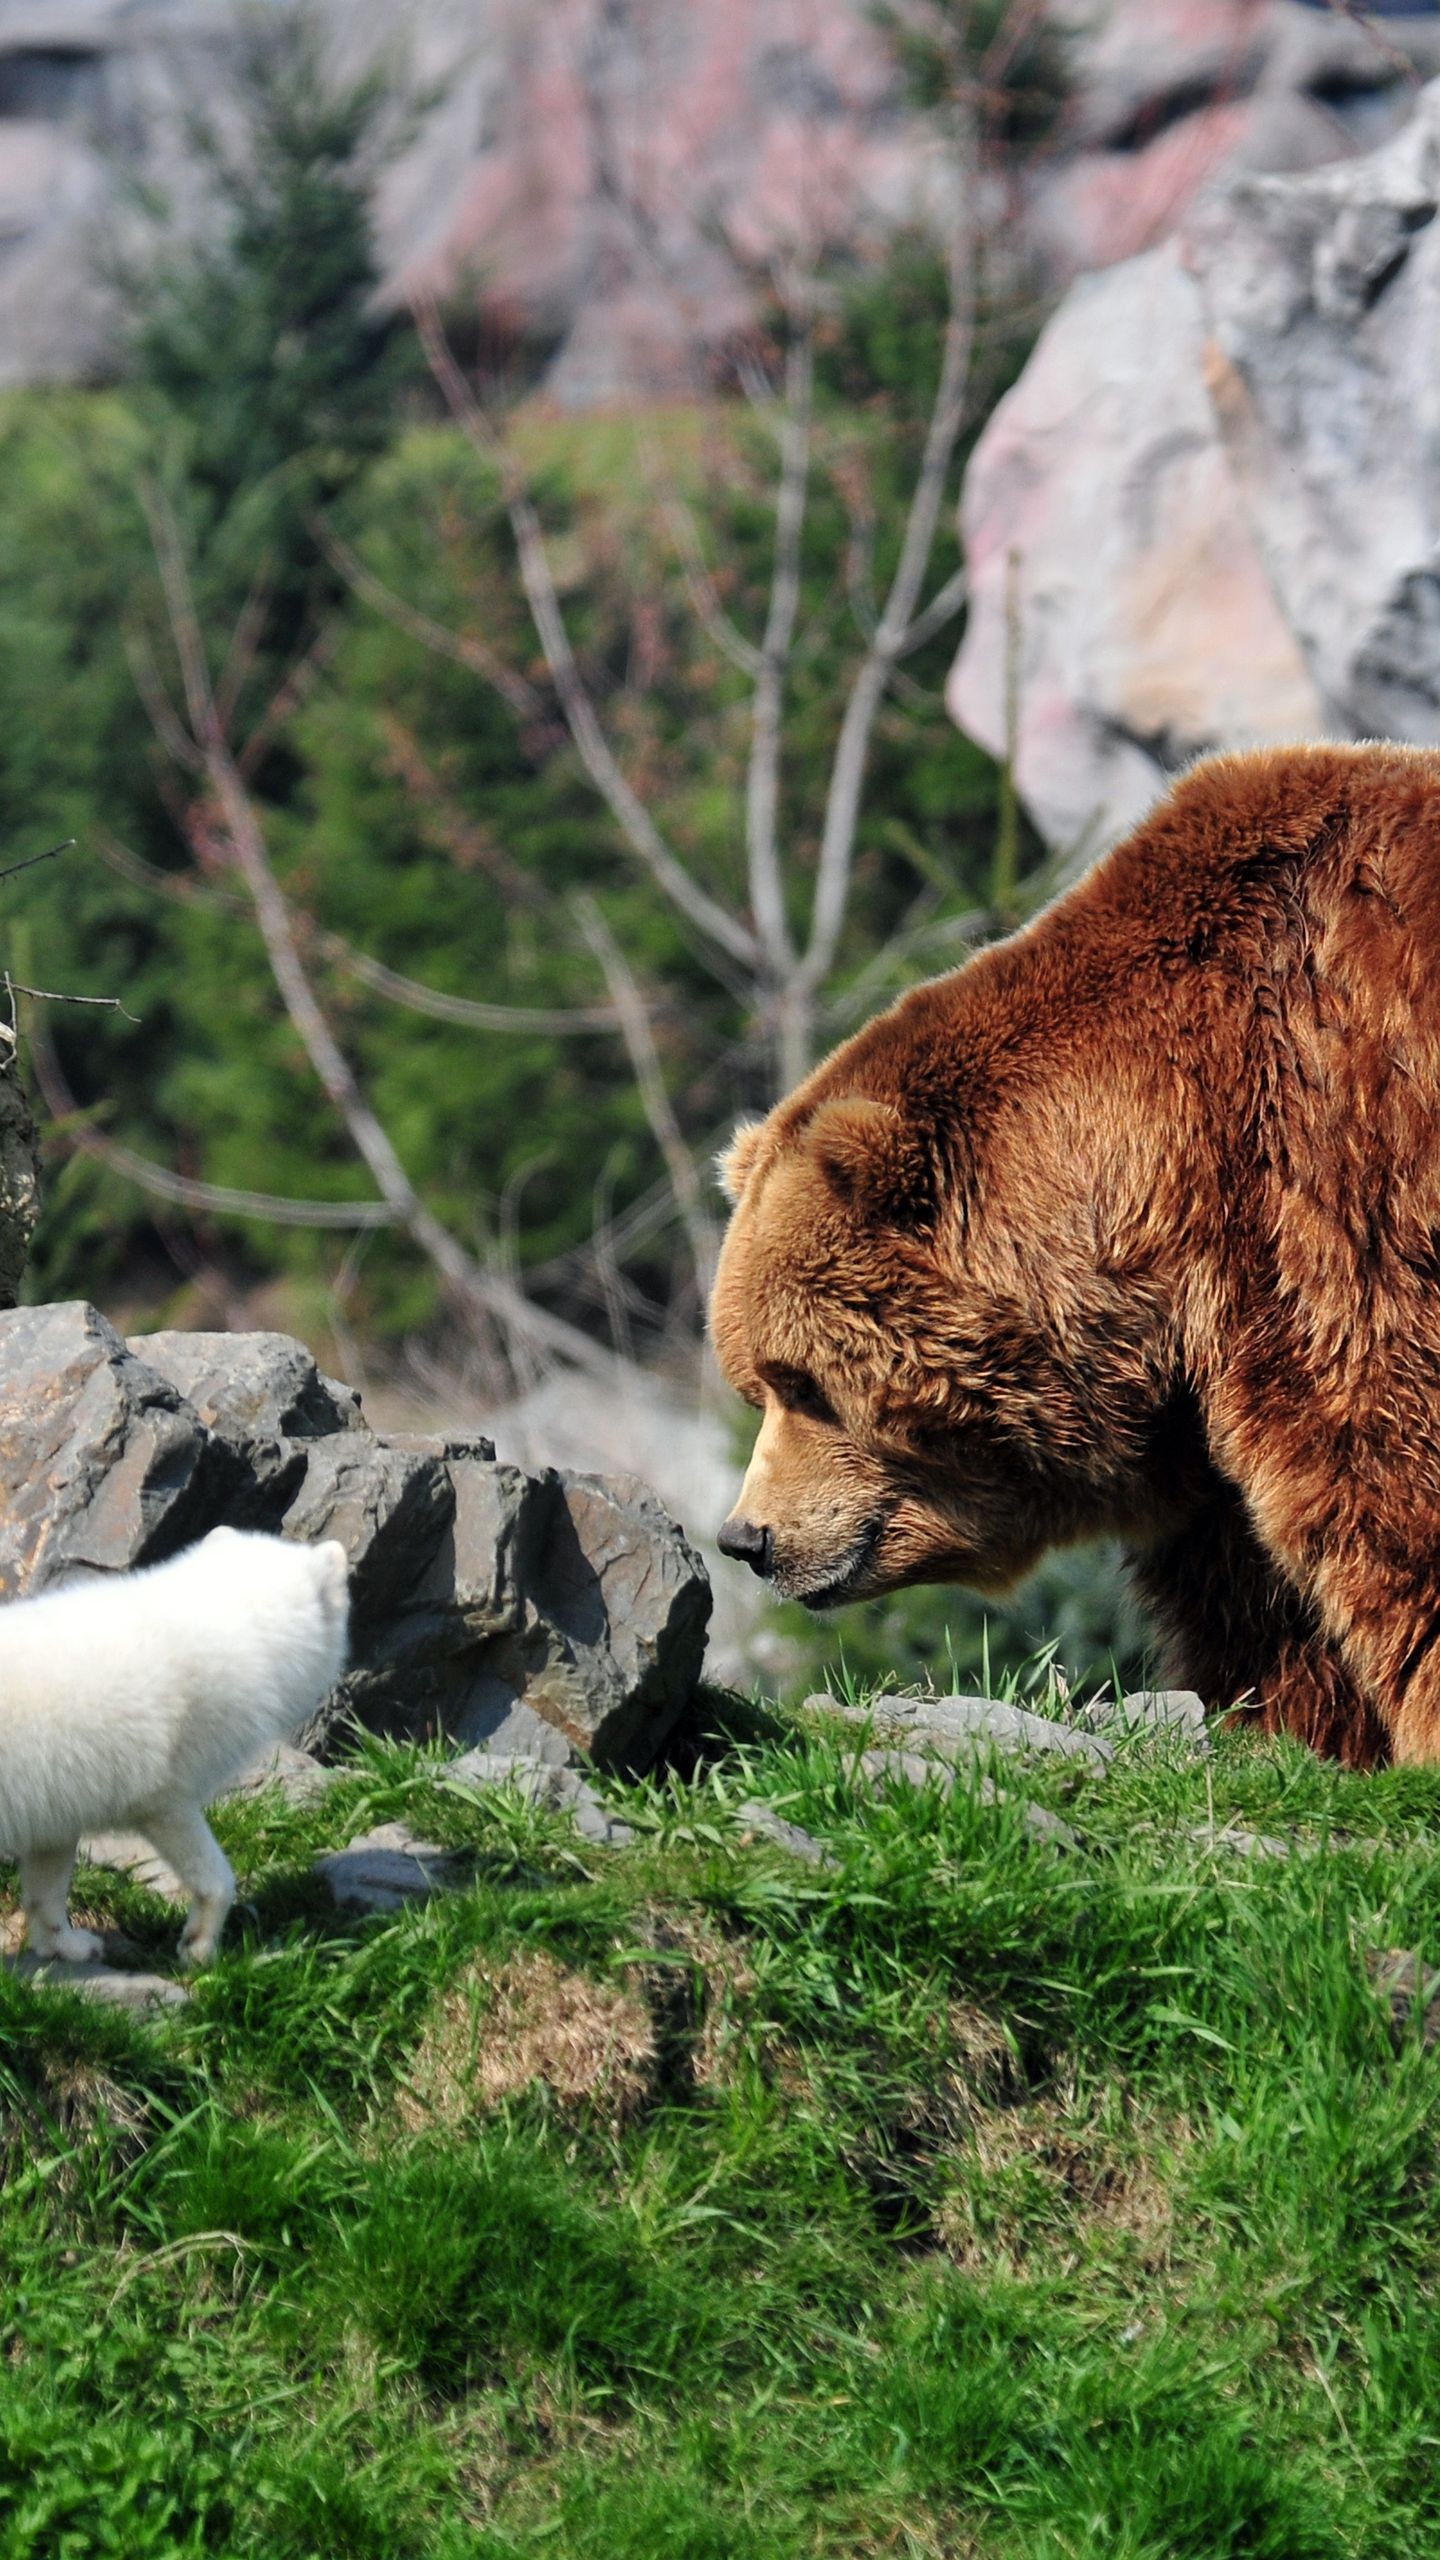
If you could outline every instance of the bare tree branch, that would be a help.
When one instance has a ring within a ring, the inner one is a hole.
[[[456,996],[431,987],[385,966],[296,907],[289,910],[297,935],[336,967],[408,1010],[462,1027],[507,1033],[566,1037],[620,1029],[612,1006],[540,1007],[512,1006]],[[180,903],[254,920],[250,901],[214,883],[170,872],[148,862],[105,832],[96,841],[103,861],[127,882]]]
[[[225,660],[215,687],[217,711],[223,725],[229,726],[245,681],[252,669],[263,632],[268,600],[268,561],[262,559],[255,572],[231,637]]]
[[[133,682],[149,720],[168,755],[181,770],[197,775],[203,768],[202,760],[175,713],[154,660],[148,641],[134,628],[124,631],[123,640]]]
[[[875,718],[896,660],[903,654],[931,554],[949,472],[964,415],[974,311],[974,244],[967,211],[957,226],[950,259],[950,300],[938,384],[896,568],[881,617],[851,688],[832,765],[817,872],[810,938],[802,964],[804,983],[812,995],[833,965],[847,908],[862,789]]]
[[[308,697],[335,652],[339,634],[333,626],[320,631],[285,676],[247,736],[243,748],[237,753],[237,765],[247,778],[253,773],[268,744]]]
[[[393,592],[328,524],[321,524],[317,531],[328,556],[355,593],[397,627],[435,653],[454,661],[492,686],[519,719],[530,721],[546,716],[547,706],[543,698],[525,678],[508,667],[486,644],[471,635],[452,631]]]
[[[310,1061],[388,1208],[430,1260],[453,1307],[482,1333],[495,1326],[504,1335],[610,1382],[623,1374],[623,1365],[566,1321],[532,1304],[517,1287],[486,1272],[418,1196],[386,1132],[365,1098],[330,1028],[304,966],[286,902],[270,865],[259,821],[214,709],[185,561],[173,519],[155,492],[152,513],[157,560],[198,747],[203,757],[210,807],[194,814],[198,828],[217,820],[253,907],[278,991]]]
[[[795,956],[786,914],[778,842],[779,769],[784,688],[800,595],[800,550],[810,470],[813,343],[808,307],[787,351],[771,594],[755,684],[746,804],[747,871],[751,909],[765,962],[778,979],[791,965]]]
[[[690,510],[673,486],[666,490],[665,511],[686,581],[687,593],[698,620],[713,642],[738,669],[753,680],[761,672],[761,652],[740,630],[723,607]],[[654,440],[648,440],[652,456]]]
[[[707,1297],[715,1265],[718,1241],[696,1165],[673,1113],[654,1039],[649,1009],[619,948],[593,900],[582,895],[573,901],[580,928],[601,966],[620,1025],[647,1120],[662,1155],[688,1242],[701,1298]]]
[[[336,967],[392,1001],[429,1018],[465,1027],[494,1031],[564,1037],[623,1029],[613,1005],[576,1006],[572,1008],[512,1006],[450,995],[389,969],[339,936],[296,914],[297,923],[304,922],[320,950]]]
[[[549,672],[580,759],[634,854],[676,910],[705,942],[752,971],[761,957],[756,937],[691,878],[668,844],[614,757],[572,653],[540,523],[514,458],[475,399],[447,343],[432,304],[417,305],[415,319],[428,360],[454,415],[475,444],[500,470],[523,584]]]
[[[53,1120],[61,1125],[54,1131],[64,1144],[92,1156],[149,1193],[177,1205],[288,1226],[344,1230],[371,1230],[394,1225],[394,1213],[384,1201],[354,1203],[309,1201],[215,1185],[182,1176],[89,1126],[67,1085],[49,1041],[37,1033],[30,1038],[29,1049],[36,1080]]]
[[[41,853],[0,869],[0,883],[32,868],[56,858],[61,854],[74,848],[77,840],[71,837]]]
[[[898,654],[905,657],[918,649],[937,634],[962,606],[968,593],[968,570],[963,563],[945,581],[930,602],[911,623],[904,635]]]
[[[14,998],[19,994],[40,1002],[65,1004],[118,1011],[126,1021],[139,1026],[139,1018],[130,1014],[119,997],[67,993],[40,988],[14,978],[7,968],[3,973],[3,982],[10,1000],[12,1021],[14,1017]]]

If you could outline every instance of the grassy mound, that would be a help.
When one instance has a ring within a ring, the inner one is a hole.
[[[377,1749],[315,1809],[236,1801],[218,1819],[249,1904],[189,2007],[145,2021],[90,2009],[72,1992],[0,1976],[0,2560],[199,2554],[428,2560],[769,2560],[888,2552],[1008,2560],[1310,2560],[1440,2551],[1439,2058],[1408,1988],[1386,1990],[1384,1951],[1440,1949],[1440,1772],[1345,1777],[1290,1747],[1223,1739],[1206,1765],[1139,1742],[1104,1775],[1047,1765],[1030,1783],[1079,1844],[1036,1837],[1017,1798],[935,1786],[872,1798],[856,1785],[857,1735],[812,1724],[734,1749],[690,1780],[624,1791],[634,1846],[584,1850],[563,1821],[449,1789],[437,1759]],[[468,1889],[378,1920],[339,1919],[308,1872],[315,1854],[395,1815],[474,1856]],[[127,1880],[82,1870],[74,1907],[169,1963],[176,1916]],[[761,1795],[827,1844],[818,1868],[746,1834],[739,1805]],[[1246,1854],[1236,1829],[1284,1842],[1289,1855]]]

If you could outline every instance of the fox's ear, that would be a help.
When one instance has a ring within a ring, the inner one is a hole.
[[[933,1167],[928,1150],[910,1119],[894,1105],[863,1096],[841,1098],[822,1104],[807,1125],[802,1139],[832,1190],[857,1212],[888,1220],[921,1215],[932,1205]]]
[[[716,1169],[721,1188],[732,1206],[738,1205],[755,1162],[764,1124],[757,1121],[741,1124],[730,1143],[716,1158]]]

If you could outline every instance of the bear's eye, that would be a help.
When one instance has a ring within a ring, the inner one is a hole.
[[[817,1382],[807,1373],[791,1370],[777,1370],[770,1373],[767,1382],[785,1410],[807,1418],[833,1424],[839,1418]]]

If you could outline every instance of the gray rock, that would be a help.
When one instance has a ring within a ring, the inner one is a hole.
[[[1100,1766],[1112,1759],[1114,1746],[1099,1735],[1037,1715],[1005,1702],[961,1695],[930,1699],[907,1695],[883,1695],[866,1708],[853,1707],[826,1694],[817,1692],[804,1702],[807,1708],[820,1709],[872,1727],[878,1734],[899,1734],[945,1752],[970,1754],[1046,1752]]]
[[[583,1838],[595,1845],[621,1846],[634,1839],[634,1829],[612,1813],[594,1786],[572,1767],[560,1766],[534,1755],[495,1753],[485,1748],[460,1754],[446,1772],[446,1783],[474,1793],[501,1786],[512,1786],[525,1802],[571,1816]]]
[[[368,1913],[394,1911],[408,1904],[460,1886],[466,1880],[467,1860],[421,1838],[402,1820],[376,1826],[341,1850],[317,1860],[313,1872],[327,1884],[337,1908]]]
[[[286,1804],[294,1809],[320,1800],[344,1773],[340,1767],[322,1764],[313,1754],[290,1743],[281,1743],[246,1770],[223,1791],[225,1796],[248,1796],[276,1787]]]
[[[1190,1836],[1202,1845],[1243,1857],[1279,1860],[1289,1859],[1292,1844],[1275,1836],[1258,1834],[1242,1826],[1213,1826],[1207,1825],[1191,1826]]]
[[[822,238],[859,257],[898,226],[942,218],[945,192],[929,122],[910,101],[901,70],[860,0],[776,16],[773,0],[660,0],[638,16],[584,0],[557,13],[522,0],[414,0],[399,21],[390,0],[321,0],[313,13],[339,80],[398,71],[408,100],[399,150],[387,159],[376,199],[376,240],[385,306],[403,311],[419,292],[479,291],[486,319],[556,350],[546,389],[566,403],[695,392],[706,356],[754,321],[756,274]],[[0,383],[94,376],[115,360],[123,316],[99,243],[136,262],[152,245],[135,212],[142,193],[169,204],[172,235],[200,230],[193,135],[197,101],[218,112],[230,144],[236,26],[245,13],[229,0],[7,0],[0,22],[6,73],[5,259],[0,270]]]
[[[192,1541],[222,1516],[234,1485],[234,1464],[169,1382],[138,1359],[96,1309],[74,1302],[0,1312],[0,1601],[49,1587],[79,1567],[112,1572],[159,1559]]]
[[[699,1559],[651,1491],[636,1479],[562,1474],[557,1480],[558,1501],[530,1598],[549,1636],[544,1660],[526,1681],[523,1700],[602,1766],[648,1766],[693,1692],[703,1659],[711,1605],[710,1584]]]
[[[344,1430],[314,1442],[305,1453],[304,1478],[283,1516],[283,1534],[306,1544],[339,1538],[350,1558],[352,1622],[356,1649],[363,1657],[368,1631],[403,1610],[433,1561],[454,1510],[454,1490],[444,1460],[438,1456],[396,1449],[362,1429]]]
[[[971,595],[964,636],[946,693],[956,723],[1001,756],[1011,729],[1017,785],[1041,833],[1072,876],[1142,817],[1181,767],[1208,749],[1275,744],[1322,733],[1326,712],[1301,646],[1273,594],[1207,380],[1207,323],[1200,290],[1174,241],[1075,284],[1045,328],[1021,377],[987,422],[967,469],[961,506]]]
[[[703,1566],[655,1497],[635,1480],[571,1477],[547,1469],[532,1475],[470,1451],[444,1461],[454,1506],[427,1564],[394,1593],[391,1611],[357,1627],[357,1661],[338,1699],[371,1729],[448,1736],[464,1745],[633,1769],[650,1765],[689,1698],[701,1673],[711,1594]],[[306,1535],[322,1534],[307,1518]]]
[[[56,1959],[42,1960],[26,1952],[0,1959],[5,1969],[18,1977],[73,1991],[90,2000],[133,2011],[183,2006],[190,1998],[189,1987],[177,1980],[145,1972],[133,1972],[110,1966],[103,1958],[83,1963],[66,1963]]]
[[[789,1821],[760,1799],[747,1799],[736,1809],[746,1834],[770,1841],[806,1863],[817,1866],[835,1864],[833,1853],[818,1839],[802,1827]]]
[[[93,1309],[77,1305],[0,1313],[0,1600],[83,1570],[110,1571],[160,1558],[218,1524],[270,1526],[306,1543],[339,1537],[351,1563],[352,1664],[308,1732],[327,1753],[350,1721],[380,1733],[524,1751],[559,1766],[585,1758],[624,1769],[649,1765],[692,1694],[701,1672],[711,1593],[702,1564],[653,1495],[635,1480],[525,1472],[497,1462],[490,1442],[372,1434],[351,1391],[323,1377],[304,1348],[280,1335],[158,1335],[127,1347]]]
[[[1091,1701],[1078,1712],[1088,1728],[1112,1739],[1151,1735],[1185,1746],[1194,1756],[1206,1756],[1212,1749],[1204,1702],[1195,1691],[1165,1690],[1130,1693],[1118,1701],[1104,1696]]]
[[[1195,205],[1182,237],[1074,285],[974,449],[963,498],[970,613],[948,696],[958,722],[1001,753],[1012,724],[1018,784],[1042,832],[1073,871],[1139,818],[1177,772],[1199,752],[1330,736],[1440,744],[1440,449],[1432,429],[1440,394],[1440,82],[1417,97],[1410,121],[1378,150],[1296,174],[1240,176]]]
[[[942,1794],[951,1794],[959,1776],[955,1758],[895,1748],[879,1748],[861,1752],[858,1769],[865,1782],[877,1789],[888,1786],[924,1786],[939,1782]],[[1079,1840],[1070,1826],[1046,1807],[1025,1803],[1023,1820],[1036,1836],[1070,1849],[1079,1848]],[[1011,1791],[998,1788],[990,1778],[981,1776],[978,1791],[983,1802],[1014,1802]]]
[[[1213,343],[1212,390],[1242,506],[1253,524],[1268,578],[1311,669],[1328,719],[1344,734],[1435,744],[1440,737],[1440,581],[1435,550],[1440,464],[1432,423],[1440,393],[1440,83],[1429,85],[1399,135],[1368,156],[1289,179],[1249,178],[1197,213],[1186,244]]]
[[[280,1333],[194,1333],[167,1331],[131,1339],[130,1347],[139,1359],[165,1377],[194,1408],[203,1422],[241,1460],[249,1494],[250,1524],[275,1528],[300,1487],[306,1468],[306,1443],[338,1433],[364,1430],[356,1391],[324,1376],[304,1346]]]

